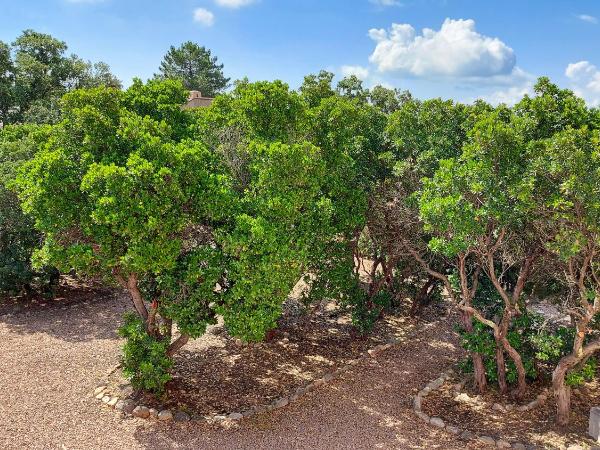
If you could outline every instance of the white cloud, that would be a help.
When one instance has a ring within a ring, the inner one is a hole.
[[[214,14],[210,11],[204,8],[197,8],[194,10],[193,17],[194,21],[204,26],[211,27],[214,23]]]
[[[579,20],[593,24],[597,24],[598,23],[598,19],[594,16],[593,16],[586,14],[578,14],[580,15],[576,15],[576,16]]]
[[[215,1],[218,6],[235,9],[242,7],[247,6],[253,3],[257,0],[215,0]]]
[[[480,98],[493,105],[497,105],[503,103],[511,106],[520,101],[525,94],[532,95],[533,93],[533,88],[534,84],[532,82],[528,82],[522,85],[513,86],[493,92],[489,94],[483,95]]]
[[[459,79],[486,78],[501,76],[510,76],[516,64],[516,58],[513,49],[497,38],[489,37],[476,32],[474,20],[459,20],[446,19],[438,31],[426,27],[419,36],[410,24],[392,24],[391,29],[370,29],[369,36],[376,42],[376,46],[369,60],[378,67],[378,71],[422,78],[455,78]]]
[[[341,72],[344,77],[352,76],[353,75],[360,79],[364,81],[368,78],[369,74],[369,69],[365,67],[359,66],[347,65],[341,66]]]
[[[386,7],[393,6],[400,6],[403,4],[398,0],[369,0],[369,2],[374,4],[378,6]]]
[[[588,61],[578,61],[580,62],[568,64],[564,74],[571,80],[573,91],[579,96],[585,99],[590,105],[595,106],[600,105],[600,70]]]

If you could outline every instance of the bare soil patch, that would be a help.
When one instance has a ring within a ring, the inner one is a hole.
[[[474,402],[455,401],[457,395],[452,386],[461,380],[448,381],[443,387],[429,395],[424,401],[423,410],[426,414],[441,417],[449,423],[456,424],[470,431],[511,441],[523,441],[542,448],[565,448],[574,443],[589,448],[595,444],[586,437],[590,407],[600,404],[600,385],[598,377],[594,380],[573,391],[571,423],[566,427],[558,427],[555,423],[555,404],[551,390],[546,401],[529,411],[496,411],[491,408],[496,403],[502,405],[515,402],[513,399],[501,396],[498,391],[491,389],[484,395],[478,395],[472,384],[467,384],[465,391]],[[532,384],[525,398],[517,404],[523,405],[533,401],[542,391],[550,386],[549,380],[542,380]]]

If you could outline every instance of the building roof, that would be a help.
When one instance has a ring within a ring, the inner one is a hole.
[[[210,97],[203,97],[200,91],[191,90],[189,94],[187,103],[183,105],[183,109],[188,109],[200,107],[207,107],[211,105],[214,99]]]

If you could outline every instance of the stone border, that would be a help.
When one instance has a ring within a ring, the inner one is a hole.
[[[474,441],[499,448],[512,448],[522,450],[527,449],[526,445],[521,442],[515,441],[511,442],[500,438],[495,438],[488,435],[474,433],[468,430],[459,428],[459,426],[446,423],[441,417],[431,417],[422,411],[422,407],[423,399],[432,392],[441,388],[447,380],[451,378],[455,373],[453,369],[449,369],[441,374],[439,377],[431,381],[422,389],[418,392],[413,401],[413,410],[418,417],[425,422],[435,427],[446,431],[458,436],[462,439],[468,441]],[[521,406],[511,404],[504,406],[497,403],[493,404],[492,408],[494,411],[505,412],[516,410],[522,412],[531,410],[542,404],[547,400],[549,390],[547,387],[536,399],[529,403]],[[460,393],[468,381],[466,377],[462,382],[454,386],[454,390],[456,394],[465,397],[464,401],[469,402],[475,401],[465,393]]]
[[[412,332],[402,338],[394,338],[384,344],[379,344],[368,350],[363,354],[335,370],[326,374],[304,386],[300,386],[287,396],[280,397],[268,404],[256,406],[243,410],[220,414],[213,414],[205,416],[191,416],[186,412],[179,410],[164,409],[159,411],[137,402],[132,398],[134,390],[130,384],[121,389],[120,395],[112,396],[106,391],[108,383],[101,384],[96,387],[93,394],[103,405],[121,412],[125,416],[131,416],[144,419],[152,419],[160,421],[192,422],[205,422],[211,424],[220,423],[225,424],[235,422],[251,416],[287,406],[309,392],[331,381],[337,376],[355,366],[362,360],[370,358],[376,358],[379,354],[406,339],[411,339],[422,333],[436,322],[432,322],[419,329]],[[107,372],[107,378],[119,369],[120,365],[118,365]]]

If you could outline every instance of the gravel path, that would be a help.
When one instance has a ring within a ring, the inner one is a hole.
[[[114,411],[100,407],[91,394],[95,386],[105,378],[107,370],[117,362],[119,342],[115,330],[122,314],[130,306],[124,296],[107,299],[9,314],[0,313],[0,449],[85,449],[130,448],[213,449],[302,448],[321,449],[424,448],[465,449],[467,445],[449,434],[426,427],[411,413],[411,398],[426,380],[433,378],[454,361],[458,350],[449,324],[439,324],[412,346],[400,345],[355,367],[353,371],[310,393],[288,407],[244,421],[238,428],[226,430],[198,424],[162,424],[133,419],[122,420]]]

